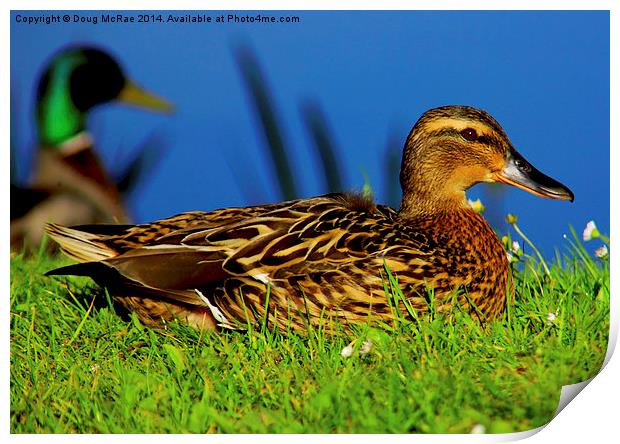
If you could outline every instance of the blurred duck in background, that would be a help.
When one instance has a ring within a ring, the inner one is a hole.
[[[38,84],[36,98],[36,120],[38,131],[38,148],[28,184],[24,186],[11,183],[11,250],[16,251],[37,246],[43,237],[45,223],[52,222],[70,225],[112,222],[119,223],[129,222],[129,217],[122,201],[121,191],[129,187],[127,182],[136,176],[136,169],[140,169],[141,156],[137,156],[118,182],[114,181],[105,169],[95,149],[93,139],[86,129],[86,121],[89,111],[99,105],[111,102],[120,102],[155,111],[169,113],[174,109],[167,101],[139,87],[127,78],[119,65],[109,54],[97,48],[80,46],[64,49],[54,56],[43,72]]]

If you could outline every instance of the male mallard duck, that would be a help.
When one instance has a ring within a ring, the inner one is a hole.
[[[269,205],[186,213],[144,225],[95,225],[70,228],[48,225],[48,232],[67,254],[82,263],[50,271],[50,275],[83,275],[91,277],[149,326],[179,318],[196,328],[235,327],[239,323],[268,321],[282,329],[304,329],[307,321],[314,325],[332,318],[344,323],[373,319],[388,320],[393,314],[385,293],[386,267],[394,274],[411,307],[422,312],[428,308],[428,288],[434,289],[434,305],[442,312],[457,304],[483,318],[495,318],[506,306],[512,286],[506,252],[487,222],[469,206],[464,192],[476,183],[497,181],[514,185],[540,196],[573,201],[571,190],[535,169],[514,148],[499,124],[487,113],[467,106],[446,106],[427,111],[414,126],[405,144],[400,176],[403,195],[399,211],[377,204],[359,195],[333,194]]]
[[[127,79],[117,62],[109,55],[101,50],[89,47],[78,47],[60,51],[51,61],[45,70],[38,84],[36,100],[36,110],[39,144],[33,173],[28,186],[11,185],[11,243],[19,248],[24,240],[31,246],[38,244],[44,233],[44,224],[51,221],[66,224],[109,222],[128,222],[118,189],[105,170],[94,149],[92,138],[86,131],[86,119],[89,111],[98,105],[113,101],[118,101],[160,111],[170,111],[172,107],[168,103],[138,87]]]

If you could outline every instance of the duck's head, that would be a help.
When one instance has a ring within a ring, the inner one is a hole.
[[[400,179],[403,192],[401,212],[404,216],[463,209],[468,206],[464,191],[479,182],[501,182],[515,186],[542,197],[573,201],[573,193],[565,186],[536,169],[516,151],[500,125],[486,112],[468,106],[445,106],[427,111],[417,122],[408,137],[403,154]]]
[[[104,51],[90,47],[77,47],[63,50],[53,57],[45,69],[39,81],[36,100],[39,141],[46,146],[55,146],[61,144],[84,130],[87,113],[95,106],[115,100],[152,110],[167,112],[172,111],[172,106],[164,100],[140,88],[127,79],[118,63]]]

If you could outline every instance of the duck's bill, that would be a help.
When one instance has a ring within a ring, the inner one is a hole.
[[[504,169],[499,173],[495,175],[495,180],[517,187],[539,196],[549,198],[573,201],[575,196],[570,189],[554,179],[544,174],[535,168],[516,151],[512,150],[507,157]]]
[[[129,81],[125,85],[118,97],[117,100],[121,102],[139,107],[161,112],[170,113],[174,111],[174,106],[164,99],[144,89]]]

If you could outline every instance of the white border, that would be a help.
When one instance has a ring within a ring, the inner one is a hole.
[[[617,102],[618,92],[613,80],[618,78],[617,60],[618,40],[618,10],[613,1],[550,0],[494,1],[489,0],[453,1],[444,0],[409,2],[386,0],[379,2],[359,1],[351,2],[330,0],[304,1],[280,1],[216,0],[208,3],[209,9],[231,10],[236,9],[263,10],[286,9],[313,10],[321,9],[388,10],[408,9],[427,10],[559,10],[611,10],[611,122],[618,122]],[[620,393],[620,365],[617,356],[611,360],[597,377],[585,388],[576,401],[572,402],[542,431],[530,438],[530,442],[546,443],[550,441],[581,442],[586,439],[592,442],[610,442],[608,437],[616,436],[617,408],[616,394]],[[161,0],[141,1],[98,0],[89,2],[71,0],[55,1],[28,1],[6,0],[0,5],[3,15],[0,24],[0,80],[5,92],[10,91],[9,74],[9,41],[10,35],[9,18],[10,10],[71,9],[135,10],[140,9],[205,9],[206,2],[190,0],[178,0],[171,2]],[[70,436],[64,435],[9,435],[9,331],[8,326],[9,312],[8,292],[5,292],[0,304],[3,323],[1,344],[3,361],[0,370],[4,387],[4,398],[0,408],[0,436],[7,436],[9,442],[17,441],[56,442],[102,442],[134,440],[134,437],[119,435]],[[532,433],[525,432],[511,435],[412,435],[355,435],[355,441],[375,442],[379,439],[395,442],[501,442],[524,438]],[[189,436],[183,435],[171,439],[186,442],[252,442],[289,443],[291,439],[300,442],[315,442],[317,436],[303,435],[292,438],[285,435],[270,436],[266,435],[252,436],[245,435]],[[9,149],[10,143],[8,94],[4,94],[0,105],[2,148],[0,152],[0,163],[5,169],[5,178],[9,176]],[[617,294],[617,280],[612,279],[612,328],[609,353],[615,347],[618,331],[618,304],[613,295]],[[618,167],[618,138],[617,125],[611,124],[611,165]],[[2,219],[5,236],[1,240],[5,252],[9,252],[8,221],[6,217]],[[347,440],[351,437],[340,435],[321,435],[318,440],[331,442]],[[168,442],[171,438],[165,435],[150,435],[137,438],[155,442]],[[617,205],[611,200],[611,227],[615,227],[617,220]],[[9,288],[9,269],[7,261],[2,276],[3,288]],[[612,196],[617,188],[617,176],[611,174]],[[4,208],[8,205],[8,193],[6,187],[2,193]],[[612,276],[619,276],[616,261],[612,261]]]

